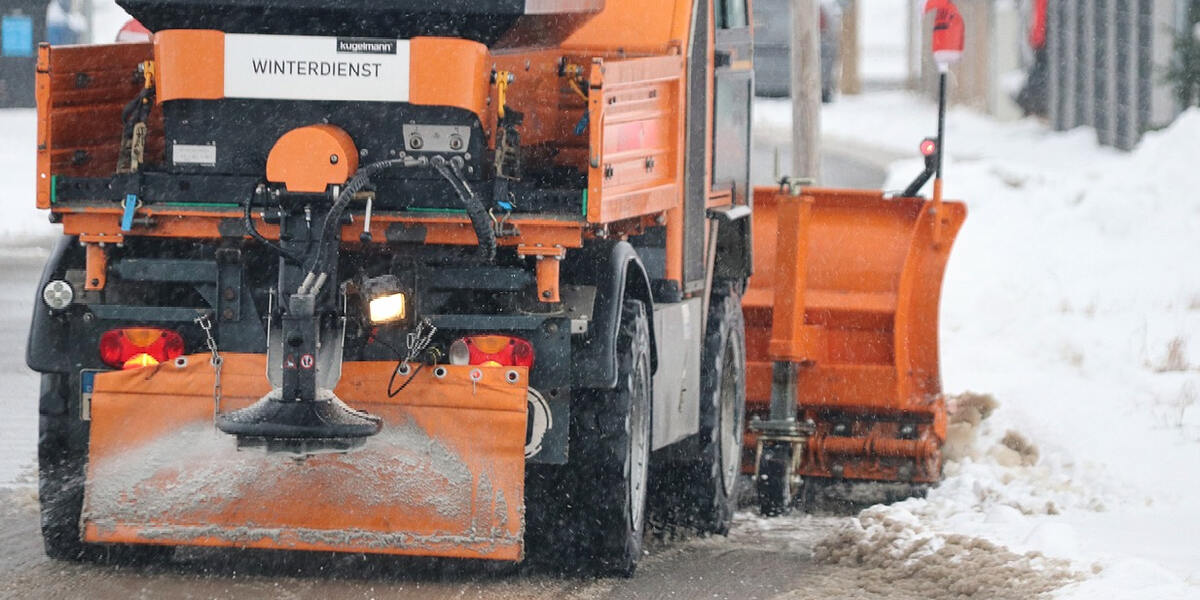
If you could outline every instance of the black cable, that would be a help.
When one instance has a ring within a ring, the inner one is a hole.
[[[304,260],[281,246],[270,241],[260,234],[254,225],[251,213],[251,208],[253,197],[251,197],[246,200],[243,217],[243,226],[250,236],[274,251],[287,260],[297,265],[302,265]]]
[[[405,364],[401,358],[389,379],[387,394],[389,398],[393,398],[401,392],[413,381],[420,370],[424,367],[424,363],[419,363],[406,380],[395,390],[392,389],[397,375],[399,374],[400,368]]]
[[[327,245],[341,243],[337,235],[342,215],[353,197],[369,183],[372,176],[385,169],[404,164],[404,159],[392,159],[369,164],[360,168],[351,178],[340,193],[324,220],[315,255],[308,269],[310,274],[316,275],[324,260]]]
[[[478,195],[471,190],[463,177],[460,164],[451,160],[449,168],[444,161],[434,161],[433,165],[440,175],[449,182],[461,201],[470,219],[479,243],[478,249],[480,258],[489,263],[495,259],[497,244],[495,233],[491,222],[491,218]]]
[[[413,380],[417,374],[424,366],[423,362],[418,365],[400,387],[394,390],[395,379],[405,362],[405,358],[394,346],[379,338],[372,335],[370,340],[378,343],[389,349],[398,357],[398,361],[389,380],[387,388],[388,397],[393,398],[406,388]]]

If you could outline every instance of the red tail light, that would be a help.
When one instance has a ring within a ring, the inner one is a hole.
[[[107,365],[118,368],[129,369],[155,365],[175,359],[184,353],[184,344],[180,335],[174,331],[156,328],[124,328],[106,331],[101,337],[99,345],[100,359]]]
[[[460,338],[450,346],[450,360],[452,364],[465,364],[487,366],[517,366],[532,367],[534,360],[534,352],[531,344],[520,338],[497,335],[483,335]]]

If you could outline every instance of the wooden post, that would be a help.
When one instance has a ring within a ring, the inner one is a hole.
[[[861,94],[862,84],[860,70],[859,12],[858,7],[858,0],[848,0],[845,4],[842,20],[841,43],[841,90],[844,94],[851,95]]]
[[[792,0],[792,15],[791,86],[793,105],[793,165],[792,172],[794,177],[820,179],[820,120],[821,90],[818,0]]]

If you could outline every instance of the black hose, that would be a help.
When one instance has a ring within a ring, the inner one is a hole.
[[[123,139],[129,139],[132,134],[134,126],[139,122],[145,122],[148,117],[155,98],[155,88],[145,88],[138,92],[137,96],[123,107],[121,115],[123,127]]]
[[[445,161],[434,161],[432,164],[439,174],[451,184],[463,205],[470,219],[478,240],[478,257],[488,263],[495,259],[497,244],[495,232],[492,226],[491,218],[481,200],[468,186],[462,174],[460,164],[451,160],[448,167]]]
[[[274,243],[262,236],[255,226],[251,214],[251,208],[253,197],[247,199],[244,209],[243,220],[243,225],[248,234],[254,239],[265,245],[287,260],[297,265],[302,265],[304,260],[281,246]]]
[[[360,168],[350,179],[342,190],[327,214],[323,223],[316,254],[308,268],[309,274],[316,276],[318,269],[322,269],[326,248],[331,244],[340,243],[338,232],[341,218],[354,195],[370,183],[370,178],[379,172],[391,167],[405,164],[403,159],[392,159],[369,164]]]
[[[309,265],[308,272],[315,280],[320,273],[326,272],[323,266],[328,246],[340,243],[338,233],[342,216],[354,195],[368,185],[372,176],[386,169],[405,164],[405,159],[392,159],[369,164],[360,168],[344,186],[325,218],[320,235],[316,253]],[[436,156],[430,163],[441,176],[449,182],[461,201],[470,219],[479,242],[478,257],[489,263],[495,259],[497,244],[491,219],[481,199],[468,186],[462,173],[460,162],[446,160]]]

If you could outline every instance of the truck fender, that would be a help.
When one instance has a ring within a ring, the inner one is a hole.
[[[572,284],[596,286],[596,294],[592,320],[584,337],[572,343],[572,363],[573,385],[577,387],[610,389],[617,384],[617,352],[616,343],[621,316],[621,308],[625,297],[644,301],[648,317],[653,318],[653,300],[647,271],[633,246],[625,241],[597,240],[577,251],[569,252],[563,263],[564,280]],[[657,370],[658,359],[654,327],[650,327],[650,356],[652,372]]]
[[[67,323],[63,318],[53,314],[41,299],[42,291],[50,280],[62,277],[66,268],[65,262],[80,259],[71,254],[78,254],[79,249],[75,237],[63,236],[57,242],[43,270],[36,289],[31,325],[26,350],[26,363],[30,369],[43,373],[69,373],[72,369],[70,354],[66,351],[69,334]]]

